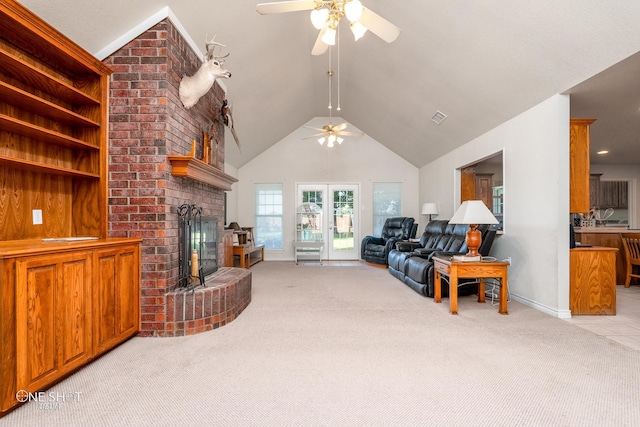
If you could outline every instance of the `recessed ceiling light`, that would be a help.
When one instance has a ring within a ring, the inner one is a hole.
[[[602,155],[607,154],[610,152],[607,150],[601,150],[597,152],[598,155]]]
[[[435,123],[439,125],[447,118],[447,115],[446,115],[440,111],[436,111],[434,115],[431,118],[431,120]]]

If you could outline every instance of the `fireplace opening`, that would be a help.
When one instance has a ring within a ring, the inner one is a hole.
[[[178,209],[178,214],[180,218],[179,237],[179,257],[180,275],[178,281],[178,287],[189,290],[201,285],[205,286],[204,278],[218,270],[217,253],[217,217],[203,217],[201,208],[194,204],[183,204]]]
[[[194,247],[199,253],[200,268],[204,276],[211,274],[218,270],[217,255],[217,228],[218,220],[214,217],[202,217],[200,222],[197,225],[194,233],[192,237],[193,241]]]

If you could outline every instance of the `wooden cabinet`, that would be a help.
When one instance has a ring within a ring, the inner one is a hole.
[[[99,354],[111,348],[137,333],[140,322],[140,291],[136,278],[140,277],[140,252],[139,245],[127,245],[94,252],[93,305],[94,345],[95,353]]]
[[[139,330],[140,239],[109,239],[107,220],[107,142],[108,78],[112,70],[16,2],[0,0],[0,416],[17,404],[16,393],[20,389],[30,392],[42,390]]]
[[[618,195],[618,202],[617,207],[620,209],[628,209],[628,182],[626,181],[619,181],[618,183],[617,181],[618,187],[617,191]]]
[[[616,256],[616,277],[617,285],[624,285],[626,274],[626,262],[624,258],[624,251],[622,241],[620,236],[620,232],[628,231],[625,229],[606,228],[594,229],[598,231],[587,231],[590,229],[584,229],[576,231],[576,237],[581,243],[600,247],[607,247],[617,249]]]
[[[86,252],[76,252],[23,258],[16,261],[16,304],[15,311],[16,315],[17,359],[16,363],[17,375],[17,389],[33,391],[44,388],[53,381],[88,361],[92,354],[91,338],[90,309],[91,262]]]
[[[0,242],[0,415],[18,404],[15,395],[18,390],[33,392],[44,390],[67,375],[133,335],[139,330],[140,282],[140,241],[136,239],[102,239],[72,244],[65,242],[49,242],[43,245],[38,241]]]
[[[594,208],[599,208],[601,205],[601,174],[590,174],[590,183],[589,187],[590,191],[590,206]]]
[[[572,315],[595,315],[599,314],[616,315],[616,270],[615,266],[617,250],[613,248],[594,247],[592,248],[578,248],[570,250],[570,308]]]
[[[587,212],[591,209],[590,194],[590,188],[589,129],[595,119],[570,119],[570,213],[582,213]]]
[[[626,209],[628,208],[628,182],[624,181],[602,181],[600,184],[600,202],[599,207],[603,208]]]

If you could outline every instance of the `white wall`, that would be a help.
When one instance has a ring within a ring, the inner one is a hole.
[[[284,191],[284,250],[265,250],[265,260],[294,260],[292,243],[294,238],[295,222],[296,184],[305,183],[347,183],[360,185],[360,238],[371,233],[372,227],[371,207],[372,203],[372,183],[377,182],[401,182],[403,187],[402,215],[413,217],[420,223],[418,198],[419,190],[418,180],[419,172],[417,168],[368,136],[358,137],[347,137],[341,145],[331,148],[319,145],[315,138],[302,139],[316,132],[305,128],[300,128],[295,131],[238,170],[239,181],[236,185],[237,210],[235,219],[228,217],[229,221],[236,221],[242,226],[254,226],[254,183],[282,183]],[[321,127],[328,122],[328,118],[316,118],[306,124],[315,127]],[[333,117],[333,124],[342,123],[342,119]],[[358,131],[349,124],[348,131]]]
[[[440,212],[439,218],[450,218],[459,204],[460,192],[459,169],[504,149],[504,234],[496,237],[491,254],[499,258],[512,257],[512,264],[509,270],[509,287],[514,298],[557,317],[570,317],[569,304],[569,132],[569,97],[562,95],[557,95],[540,104],[420,169],[420,201],[437,201]]]
[[[628,209],[630,224],[630,228],[640,229],[640,213],[638,208],[640,201],[640,187],[638,183],[640,180],[640,165],[616,165],[590,164],[590,173],[595,174],[602,174],[601,180],[606,181],[630,181],[630,186],[629,190],[630,198],[630,204]]]

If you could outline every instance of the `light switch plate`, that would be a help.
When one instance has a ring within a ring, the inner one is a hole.
[[[32,212],[33,218],[33,224],[35,225],[39,225],[43,224],[42,210],[36,209],[35,208]]]

